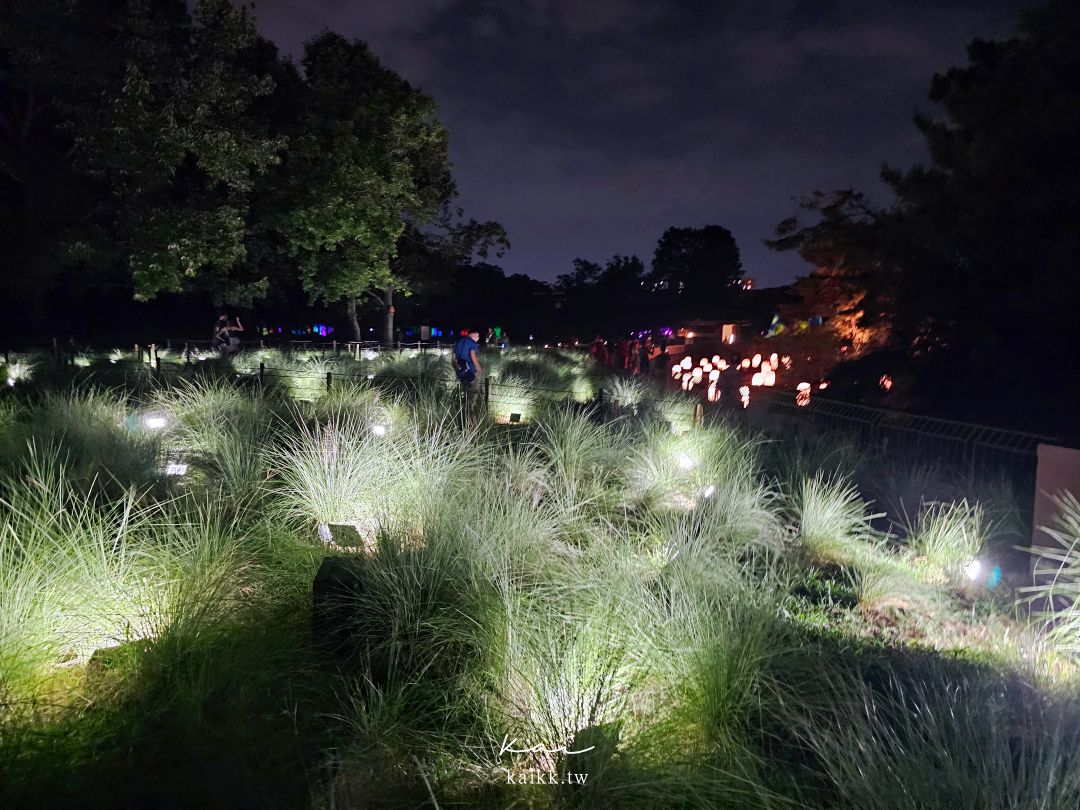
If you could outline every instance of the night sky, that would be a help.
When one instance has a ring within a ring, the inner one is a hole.
[[[615,253],[636,254],[649,263],[657,239],[667,226],[725,225],[738,239],[746,272],[761,286],[781,284],[810,269],[795,255],[773,253],[762,244],[779,221],[795,212],[794,197],[818,189],[856,187],[888,200],[877,175],[881,163],[905,166],[925,158],[922,141],[910,120],[915,112],[934,113],[926,94],[932,73],[964,62],[964,47],[973,37],[1007,37],[1019,10],[1030,4],[1006,0],[756,0],[738,3],[598,0],[371,0],[261,0],[255,9],[261,31],[298,59],[304,41],[325,28],[366,41],[386,64],[434,97],[450,134],[455,174],[467,216],[501,221],[514,246],[499,262],[505,269],[549,280],[568,270],[575,256],[601,261]]]

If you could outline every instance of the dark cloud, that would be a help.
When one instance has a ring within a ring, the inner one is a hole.
[[[885,197],[876,173],[883,162],[904,166],[925,157],[911,120],[916,111],[933,112],[925,95],[932,73],[963,62],[965,45],[973,38],[1007,36],[1023,3],[1012,0],[958,0],[879,3],[860,0],[763,0],[741,3],[601,0],[411,0],[347,2],[343,0],[267,0],[255,6],[261,29],[287,53],[300,56],[303,41],[325,28],[366,40],[387,64],[435,97],[452,137],[452,152],[463,204],[470,216],[498,219],[508,228],[515,248],[502,260],[507,270],[553,279],[576,255],[601,260],[614,253],[637,253],[647,260],[661,232],[669,225],[723,224],[733,230],[748,273],[764,284],[782,283],[807,270],[797,257],[775,254],[761,245],[778,221],[794,212],[792,198],[813,190],[855,186]]]

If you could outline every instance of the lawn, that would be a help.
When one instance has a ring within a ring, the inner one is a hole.
[[[1074,656],[1080,649],[1080,612],[1073,610],[1080,504],[1066,497],[1041,565],[1060,574],[1036,590],[1013,561],[1024,533],[1019,487],[994,469],[955,471],[931,458],[878,458],[845,437],[758,432],[736,412],[710,411],[701,424],[692,399],[640,381],[612,378],[579,353],[514,350],[485,358],[491,383],[463,402],[445,356],[419,353],[334,357],[250,353],[228,361],[164,355],[158,370],[128,354],[80,355],[60,369],[51,357],[11,357],[0,373],[9,382],[0,403],[0,804],[6,807],[625,808],[1074,808],[1080,805],[1080,705]]]

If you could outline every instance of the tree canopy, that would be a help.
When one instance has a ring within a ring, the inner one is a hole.
[[[858,192],[819,193],[804,201],[804,216],[781,223],[774,246],[798,251],[817,266],[834,268],[866,291],[869,314],[887,307],[893,314],[893,345],[916,363],[923,398],[944,408],[963,401],[964,415],[1011,419],[1042,409],[1048,418],[1061,399],[1078,395],[1078,383],[1073,373],[1044,373],[1039,362],[1075,344],[1072,316],[1080,306],[1080,196],[1076,191],[1080,176],[1080,53],[1074,45],[1080,35],[1080,6],[1058,0],[1024,17],[1017,36],[1002,42],[973,41],[968,50],[969,63],[933,77],[929,94],[943,114],[915,118],[928,146],[929,163],[904,170],[887,167],[882,176],[895,193],[894,205],[875,208]],[[973,390],[984,390],[988,396],[972,401]]]
[[[650,280],[654,289],[674,302],[675,309],[680,315],[698,317],[709,314],[708,308],[718,309],[733,298],[734,284],[744,275],[738,247],[731,232],[722,226],[709,225],[699,228],[669,227],[660,238],[653,257]]]
[[[451,204],[456,192],[447,151],[447,133],[437,117],[434,101],[381,63],[364,42],[325,32],[306,44],[299,69],[257,34],[250,12],[222,0],[146,0],[14,0],[0,18],[0,189],[5,287],[18,297],[47,294],[63,274],[65,287],[77,276],[87,287],[112,284],[140,300],[201,289],[220,301],[248,304],[266,295],[272,284],[303,288],[314,302],[352,304],[365,295],[383,297],[391,314],[394,290],[408,295],[425,272],[446,271],[445,257],[471,239],[467,254],[509,244],[498,224],[465,221]],[[398,258],[421,238],[431,248]]]

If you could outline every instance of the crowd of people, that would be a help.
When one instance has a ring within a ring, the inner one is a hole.
[[[668,366],[668,349],[666,341],[661,341],[659,345],[654,344],[652,335],[648,335],[641,339],[634,338],[617,341],[608,341],[598,334],[589,346],[590,353],[598,363],[632,375],[649,376],[654,373],[665,374]]]

